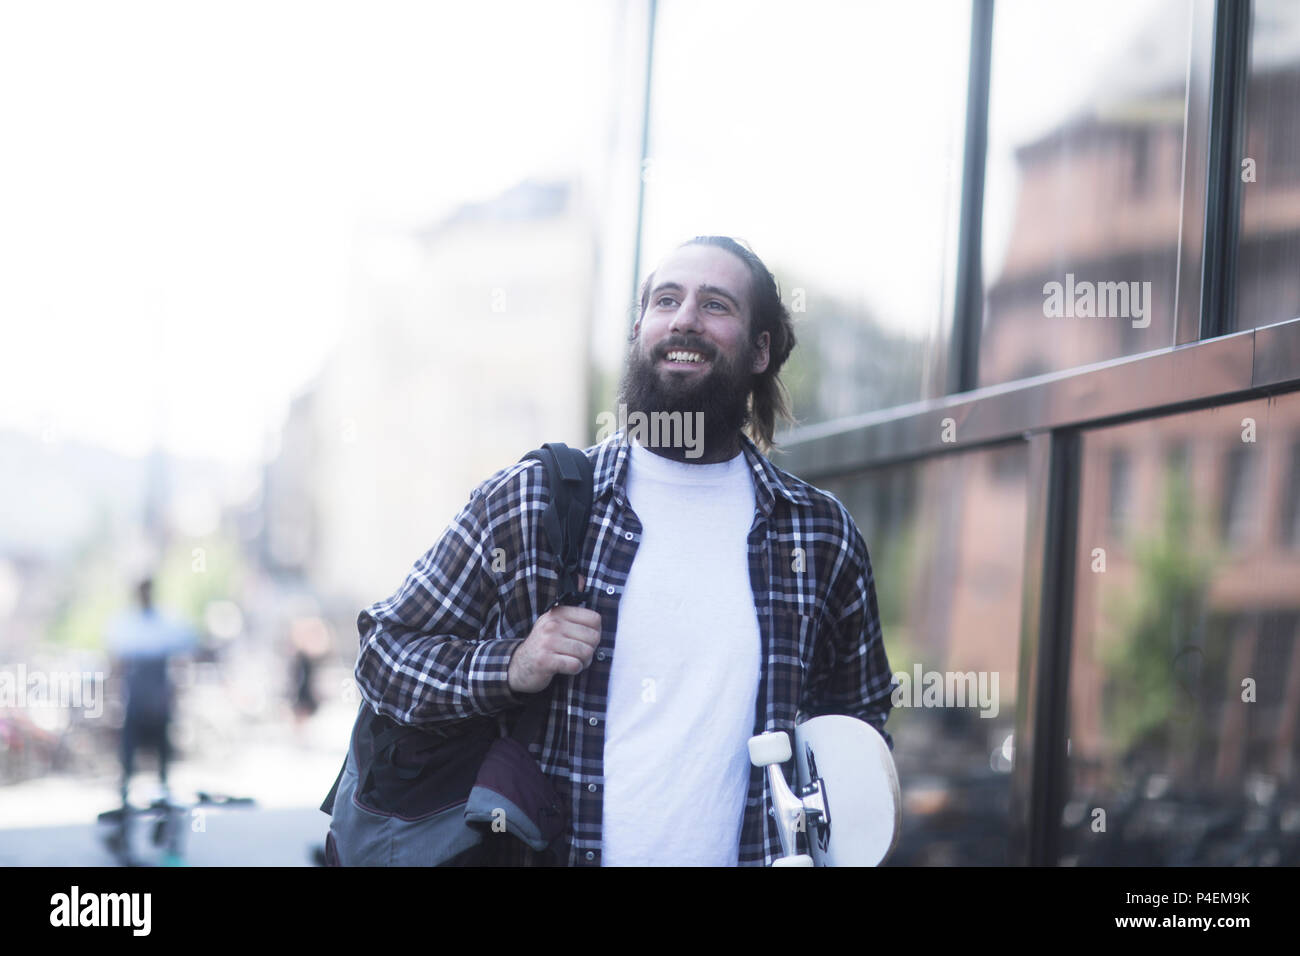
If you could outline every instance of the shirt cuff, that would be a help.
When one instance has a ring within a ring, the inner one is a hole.
[[[520,638],[499,638],[480,642],[472,653],[469,664],[471,691],[475,708],[481,713],[490,715],[513,707],[522,706],[527,698],[512,691],[508,683],[508,670],[510,661],[515,650],[524,640]]]

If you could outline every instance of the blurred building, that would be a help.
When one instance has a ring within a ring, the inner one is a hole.
[[[463,206],[440,222],[414,227],[368,227],[356,239],[351,321],[343,340],[310,390],[294,402],[266,477],[265,551],[273,566],[302,574],[332,610],[354,621],[358,609],[395,591],[413,562],[433,544],[479,482],[547,440],[583,444],[588,432],[589,351],[594,245],[588,201],[572,182],[525,182],[488,201]]]

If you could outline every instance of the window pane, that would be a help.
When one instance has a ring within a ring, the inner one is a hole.
[[[986,293],[978,382],[989,385],[1173,345],[1191,8],[1184,2],[1113,0],[1084,4],[1042,3],[1037,0],[998,0],[995,10],[982,258]]]
[[[970,4],[938,0],[905,6],[829,3],[762,5],[726,0],[666,0],[658,5],[641,275],[643,279],[673,246],[695,235],[718,233],[745,239],[775,273],[795,319],[799,343],[784,373],[799,419],[812,422],[942,394],[951,317],[970,21]]]
[[[858,522],[872,558],[885,643],[898,686],[887,728],[893,737],[903,799],[903,832],[890,864],[905,865],[1006,864],[1010,836],[1009,809],[1016,704],[1027,475],[1026,447],[1019,444],[874,471],[821,484],[840,497]]]
[[[1069,780],[1063,822],[1063,862],[1090,865],[1294,865],[1300,862],[1300,652],[1300,546],[1291,527],[1300,481],[1300,395],[1291,395],[1093,431],[1084,435],[1074,638],[1070,677]],[[1115,528],[1113,468],[1117,455],[1131,462],[1123,528]]]
[[[1250,78],[1247,89],[1245,151],[1241,226],[1239,239],[1236,324],[1238,328],[1256,327],[1300,316],[1300,167],[1300,132],[1297,128],[1297,102],[1300,98],[1300,5],[1293,0],[1257,0],[1254,4]]]

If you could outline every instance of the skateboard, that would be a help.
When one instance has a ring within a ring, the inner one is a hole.
[[[787,732],[768,732],[749,739],[750,763],[767,770],[783,855],[774,862],[774,866],[877,866],[885,861],[897,843],[901,822],[901,804],[898,777],[887,743],[874,728],[859,719],[842,715],[824,715],[807,720],[795,726],[796,786],[792,791],[780,767],[793,757]],[[804,832],[810,853],[798,852],[798,833]]]

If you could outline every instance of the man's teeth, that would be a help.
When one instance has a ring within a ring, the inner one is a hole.
[[[679,362],[698,363],[704,361],[703,357],[700,353],[688,351],[679,351],[670,351],[666,356],[669,361]]]

